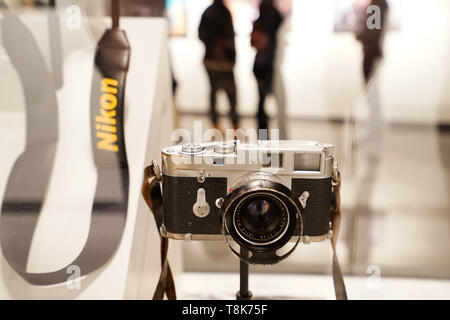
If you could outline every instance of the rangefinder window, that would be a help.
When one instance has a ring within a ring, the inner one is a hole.
[[[222,157],[217,157],[213,159],[213,165],[221,166],[224,165],[224,158]]]
[[[320,172],[321,157],[321,153],[296,153],[298,154],[294,154],[294,171],[300,172],[311,171],[316,172]]]
[[[269,167],[276,168],[282,168],[283,166],[283,154],[277,153],[264,153],[260,156],[262,156],[262,167],[267,168],[271,168]]]

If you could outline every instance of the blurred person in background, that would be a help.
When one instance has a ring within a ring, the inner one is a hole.
[[[279,28],[283,21],[283,17],[274,5],[274,0],[262,0],[259,9],[259,18],[254,22],[253,29],[251,36],[251,45],[257,50],[254,63],[253,71],[257,81],[259,94],[258,111],[257,116],[259,129],[268,129],[268,118],[264,107],[267,94],[272,93],[272,88],[274,73],[274,63],[277,44],[277,33]],[[260,136],[261,139],[267,138],[267,133],[266,136]]]
[[[234,67],[236,59],[234,32],[231,14],[224,4],[222,0],[214,0],[213,4],[206,9],[201,18],[199,29],[199,37],[205,46],[204,64],[207,72],[211,88],[210,97],[210,107],[211,119],[215,128],[220,129],[218,125],[218,115],[216,109],[216,94],[220,89],[224,90],[228,98],[230,106],[230,115],[232,123],[235,129],[238,128],[239,119],[236,108],[237,103],[235,79],[234,76]]]
[[[128,0],[124,1],[121,1],[121,16],[133,16],[154,17],[161,17],[165,16],[165,0],[154,0],[150,1],[146,0]]]
[[[4,1],[0,1],[0,7],[2,7],[3,3],[7,5],[11,8],[18,7],[40,7],[55,6],[55,0],[2,0]]]
[[[363,61],[363,72],[365,83],[365,94],[368,104],[370,117],[368,139],[374,141],[380,141],[382,134],[382,127],[383,123],[382,108],[378,90],[378,78],[376,75],[376,70],[383,56],[383,42],[385,31],[387,27],[388,7],[386,0],[364,0],[359,3],[358,8],[359,16],[356,29],[356,39],[361,42],[364,56]],[[377,152],[378,146],[373,148],[373,152]],[[375,143],[377,146],[379,143]]]
[[[365,82],[367,84],[374,73],[377,64],[383,56],[383,41],[384,31],[387,24],[387,17],[388,5],[386,0],[364,0],[361,6],[361,12],[355,36],[357,40],[361,42],[363,49],[364,56],[363,63],[363,70]],[[381,28],[369,29],[367,23],[371,16],[376,13],[368,10],[369,6],[377,6],[380,10]]]
[[[364,56],[363,61],[363,73],[365,82],[364,97],[369,113],[369,118],[367,123],[360,122],[358,131],[360,136],[356,141],[353,152],[357,163],[355,206],[352,210],[349,210],[347,236],[350,248],[356,248],[353,242],[357,235],[358,247],[364,249],[357,251],[351,250],[349,260],[351,265],[360,266],[368,265],[373,241],[371,234],[374,222],[386,213],[373,205],[373,197],[379,176],[382,159],[385,155],[381,152],[385,142],[386,129],[382,112],[383,108],[379,92],[380,78],[376,70],[383,56],[383,44],[384,32],[387,25],[387,16],[388,6],[386,0],[365,0],[360,3],[358,8],[359,16],[356,32],[356,39],[361,42]],[[377,6],[380,10],[371,10],[370,6]],[[355,235],[356,226],[358,226],[358,231]]]

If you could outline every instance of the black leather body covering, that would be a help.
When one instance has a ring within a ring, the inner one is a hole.
[[[227,178],[206,178],[205,183],[199,183],[195,177],[183,177],[163,176],[164,224],[167,232],[175,234],[184,234],[188,233],[195,234],[214,235],[221,234],[221,223],[219,215],[219,210],[215,205],[216,199],[221,197],[225,199],[227,196]],[[292,179],[292,191],[299,197],[304,191],[308,191],[310,195],[308,199],[303,218],[304,224],[304,230],[303,235],[314,236],[319,236],[328,234],[329,230],[330,214],[330,207],[332,199],[331,184],[331,178],[324,179]],[[193,210],[199,188],[205,189],[206,193],[206,200],[210,208],[210,214],[204,218],[200,218],[194,215]],[[300,229],[296,228],[294,235],[300,235]]]

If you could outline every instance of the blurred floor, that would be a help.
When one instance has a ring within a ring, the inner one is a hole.
[[[394,300],[400,299],[409,300],[423,299],[436,300],[450,300],[450,281],[395,278],[381,278],[378,283],[366,277],[347,276],[346,283],[349,299],[356,300],[375,300],[379,299]],[[252,292],[255,300],[259,299],[310,300],[335,300],[331,276],[305,275],[284,275],[250,274],[249,288]],[[188,272],[183,274],[177,292],[181,299],[228,299],[233,300],[239,287],[239,274],[221,273],[196,273]]]
[[[287,124],[288,137],[292,139],[315,140],[334,144],[337,150],[336,155],[344,175],[343,198],[344,219],[339,246],[340,259],[347,274],[364,275],[375,266],[380,268],[382,274],[388,276],[444,278],[450,278],[450,213],[449,194],[450,172],[450,132],[428,126],[390,125],[383,129],[383,142],[378,148],[379,159],[377,168],[360,156],[360,166],[374,173],[373,183],[366,208],[362,207],[355,209],[355,198],[354,181],[359,179],[348,165],[348,146],[345,140],[347,127],[344,123],[314,120],[308,121],[291,118]],[[328,241],[305,246],[301,246],[285,261],[273,266],[256,266],[251,269],[258,272],[313,273],[321,274],[331,272],[331,249]],[[184,245],[186,271],[238,271],[238,261],[230,252],[225,243],[219,242],[191,242]],[[209,117],[202,115],[185,115],[180,115],[179,126],[192,131],[194,120],[201,120],[204,129],[210,126]],[[241,125],[244,129],[255,127],[256,123],[253,118],[243,118]],[[220,124],[224,127],[231,127],[226,120],[222,119]],[[364,124],[358,124],[357,130],[364,131]],[[360,149],[364,150],[364,142],[360,143]],[[277,123],[272,120],[272,127]]]

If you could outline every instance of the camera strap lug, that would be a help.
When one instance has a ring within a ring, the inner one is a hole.
[[[161,243],[160,247],[161,249],[161,272],[153,298],[153,300],[163,300],[166,293],[168,300],[176,300],[176,291],[173,276],[167,256],[168,252],[169,239],[164,236],[165,228],[163,222],[163,203],[161,189],[162,175],[158,164],[154,161],[151,162],[153,163],[144,170],[144,178],[141,191],[144,198],[154,217],[159,232]]]
[[[160,233],[160,235],[163,237],[167,237],[167,235],[168,235],[164,224],[163,223],[159,229]]]
[[[304,236],[303,239],[303,244],[308,245],[311,243],[311,240],[309,236]]]

